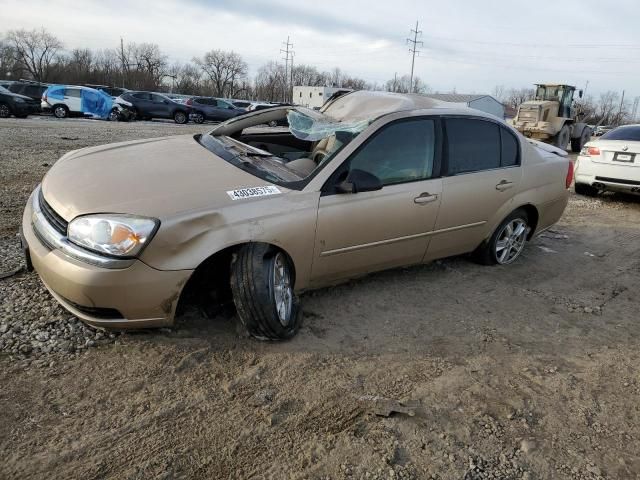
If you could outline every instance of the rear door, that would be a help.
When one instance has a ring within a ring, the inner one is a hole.
[[[316,284],[324,284],[339,279],[396,266],[420,263],[424,256],[439,210],[442,181],[439,177],[440,159],[439,121],[429,118],[413,118],[384,125],[376,132],[338,168],[325,184],[319,203],[312,280]],[[340,193],[335,187],[355,170],[361,170],[376,176],[383,185],[379,190],[354,193]]]
[[[512,200],[518,189],[521,177],[520,144],[515,134],[497,122],[479,117],[444,117],[444,171],[442,201],[438,218],[426,258],[427,260],[465,253],[473,250],[491,233],[490,229],[496,218],[510,213]]]
[[[81,88],[65,88],[64,93],[64,102],[67,106],[71,112],[82,112],[81,97]]]

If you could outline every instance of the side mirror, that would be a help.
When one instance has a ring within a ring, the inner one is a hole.
[[[336,185],[336,191],[339,193],[356,193],[370,191],[374,191],[382,189],[383,187],[381,180],[376,176],[366,171],[358,169],[351,170],[346,180]]]
[[[579,90],[579,98],[582,98],[583,96],[583,90]]]

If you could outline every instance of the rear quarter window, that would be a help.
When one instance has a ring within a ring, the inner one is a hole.
[[[70,97],[80,98],[81,97],[81,93],[80,89],[76,89],[72,88],[73,89],[65,89],[65,96]]]
[[[520,152],[519,143],[515,135],[506,129],[507,128],[500,128],[501,144],[501,167],[508,167],[520,165]]]

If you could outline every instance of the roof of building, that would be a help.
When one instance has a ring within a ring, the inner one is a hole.
[[[438,93],[434,94],[426,94],[427,97],[442,101],[448,102],[463,103],[468,103],[475,100],[486,97],[491,97],[491,95],[485,94],[456,94],[458,93],[450,94],[443,94]]]

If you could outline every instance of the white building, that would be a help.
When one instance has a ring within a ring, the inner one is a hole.
[[[293,104],[304,106],[310,108],[319,108],[335,93],[339,91],[351,91],[353,89],[336,87],[316,86],[293,86]]]
[[[472,108],[488,113],[492,114],[502,119],[505,119],[505,106],[492,96],[484,94],[426,94],[427,97],[456,104],[460,106]]]

